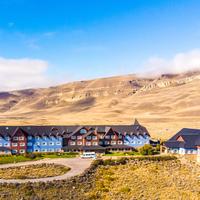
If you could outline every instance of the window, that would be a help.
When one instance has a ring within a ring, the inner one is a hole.
[[[27,146],[32,146],[32,144],[33,143],[29,142],[28,141]]]
[[[19,151],[15,150],[12,150],[12,153],[17,153]]]
[[[57,152],[60,152],[62,150],[58,148],[54,150]]]
[[[78,141],[77,144],[78,145],[82,145],[82,142]]]
[[[97,136],[92,136],[93,141],[94,140],[97,140]]]
[[[50,152],[54,152],[54,149],[49,149]]]
[[[46,140],[47,138],[47,136],[44,136],[43,139]]]
[[[91,142],[86,142],[86,146],[91,146]]]
[[[133,144],[137,143],[135,141],[131,141],[132,145]]]
[[[42,142],[42,145],[45,146],[47,145],[47,142]]]
[[[28,136],[28,140],[31,140],[32,138],[32,136]]]
[[[13,136],[13,140],[17,141],[18,139],[19,138],[15,136],[14,138]]]
[[[35,139],[38,140],[41,138],[38,136],[36,136]]]
[[[115,139],[115,135],[111,135],[111,139]]]
[[[139,144],[142,144],[142,142],[140,141],[136,142]]]
[[[47,149],[42,149],[42,152],[47,152]]]
[[[21,148],[22,147],[25,146],[25,143],[20,143]]]
[[[99,144],[102,145],[103,145],[103,141],[99,141]]]
[[[196,154],[197,152],[198,151],[192,150],[191,149],[191,153]]]
[[[36,142],[36,145],[40,145],[40,142]]]
[[[93,142],[93,146],[97,146],[99,144],[97,142]]]
[[[111,145],[116,145],[116,141],[111,141]]]
[[[9,147],[10,145],[10,143],[4,143],[5,148],[6,147]]]
[[[49,145],[52,146],[54,145],[54,142],[49,142]]]
[[[110,137],[111,136],[107,135],[106,134],[105,139],[110,139]]]
[[[56,145],[61,145],[61,142],[56,142]]]
[[[13,145],[15,147],[19,145],[16,143],[12,143],[12,147]]]
[[[25,153],[25,151],[26,150],[22,149],[21,148],[20,153]]]
[[[8,136],[5,137],[6,140],[10,140],[10,137]]]
[[[75,145],[76,144],[73,140],[72,142],[71,140],[70,145]]]
[[[71,136],[72,141],[73,140],[76,139],[76,136]]]
[[[109,141],[105,141],[105,144],[108,145],[111,143]]]
[[[122,141],[118,141],[119,146],[120,145],[124,143]]]
[[[0,143],[0,147],[4,146],[2,145],[4,144]]]
[[[119,135],[118,138],[121,139],[122,139],[122,135]]]
[[[91,136],[87,136],[86,138],[87,140],[91,140]]]
[[[82,134],[86,134],[87,132],[87,130],[83,129],[81,129],[80,132]]]
[[[80,140],[82,139],[82,136],[77,136],[77,139]]]
[[[24,136],[20,136],[19,139],[20,140],[24,140]]]
[[[39,149],[35,149],[35,152],[40,152],[40,150]]]

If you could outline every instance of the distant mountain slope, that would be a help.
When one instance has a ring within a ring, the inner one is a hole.
[[[132,75],[122,76],[75,82],[53,87],[42,89],[33,89],[0,93],[0,123],[4,125],[7,124],[87,124],[129,124],[133,122],[133,118],[138,118],[149,129],[151,134],[157,137],[166,138],[182,127],[187,127],[200,128],[200,72],[189,73],[174,75],[166,74],[156,78],[143,78]]]

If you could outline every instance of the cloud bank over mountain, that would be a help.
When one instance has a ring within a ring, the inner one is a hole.
[[[157,56],[149,58],[145,64],[141,74],[146,75],[153,75],[151,76],[158,75],[168,73],[176,74],[177,73],[182,73],[190,71],[199,71],[200,69],[200,49],[196,49],[186,52],[178,53],[173,57],[169,59],[166,59],[161,57],[157,57]]]
[[[23,59],[9,59],[0,57],[0,89],[1,91],[6,90],[11,90],[29,88],[45,86],[47,86],[49,82],[49,80],[46,74],[46,73],[48,66],[48,62],[41,60],[25,58]]]

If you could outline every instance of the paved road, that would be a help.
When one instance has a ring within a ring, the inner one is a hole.
[[[47,163],[48,164],[53,164],[51,163],[63,165],[71,168],[72,169],[65,174],[59,176],[42,178],[32,179],[23,179],[25,180],[19,179],[8,179],[10,180],[4,179],[0,179],[0,183],[17,183],[36,182],[45,182],[57,180],[64,180],[74,176],[82,174],[87,168],[89,168],[92,161],[91,159],[72,158],[61,158],[57,159],[47,159],[35,161],[30,161],[21,163],[11,164],[6,164],[0,165],[0,168],[4,168],[13,167],[23,166],[39,164]]]

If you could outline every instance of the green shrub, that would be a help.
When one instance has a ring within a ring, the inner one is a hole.
[[[35,159],[37,156],[35,154],[31,153],[28,153],[24,155],[26,158]]]
[[[154,150],[152,146],[148,144],[145,144],[143,147],[139,148],[139,153],[142,155],[153,155],[154,154]]]

